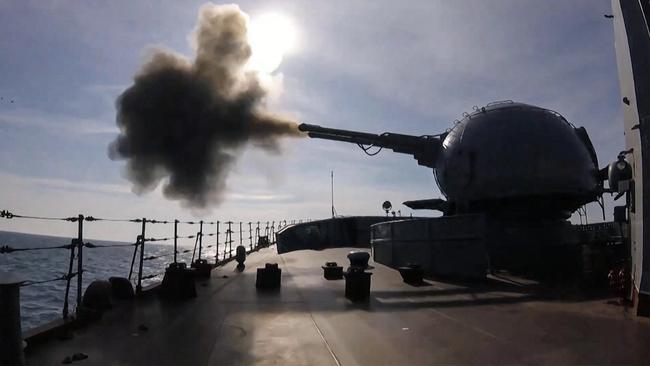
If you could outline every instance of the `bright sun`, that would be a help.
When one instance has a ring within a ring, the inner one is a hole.
[[[273,13],[260,16],[252,19],[249,26],[248,33],[248,37],[252,52],[251,58],[248,60],[247,68],[269,74],[278,68],[286,52],[290,51],[294,45],[296,36],[294,28],[290,20],[278,14]]]

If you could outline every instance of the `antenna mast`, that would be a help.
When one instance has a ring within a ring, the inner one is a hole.
[[[333,219],[336,215],[336,213],[334,205],[334,201],[333,186],[333,169],[331,172],[331,211],[332,217]]]

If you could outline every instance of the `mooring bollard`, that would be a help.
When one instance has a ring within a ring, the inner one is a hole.
[[[0,365],[24,365],[23,341],[22,338],[20,309],[20,286],[24,281],[12,274],[0,272]]]
[[[335,280],[342,279],[343,277],[343,267],[338,265],[336,262],[326,262],[326,263],[322,268],[324,272],[324,278],[328,280]]]
[[[370,293],[371,281],[371,277],[372,273],[364,271],[364,268],[358,267],[350,267],[344,275],[345,279],[345,297],[354,302],[363,302],[368,301]]]
[[[266,263],[264,268],[257,268],[256,287],[262,290],[279,289],[281,286],[281,270],[276,263]]]

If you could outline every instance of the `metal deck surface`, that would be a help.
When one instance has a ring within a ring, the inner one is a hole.
[[[429,286],[414,287],[403,283],[398,272],[374,262],[371,299],[366,306],[354,305],[344,298],[344,280],[328,281],[323,278],[321,266],[327,261],[336,261],[347,266],[347,249],[293,252],[279,256],[272,247],[249,256],[245,272],[236,272],[234,262],[214,271],[211,279],[197,285],[198,298],[180,303],[162,303],[155,297],[117,308],[108,313],[98,322],[76,331],[73,339],[52,341],[35,347],[27,356],[28,365],[59,365],[65,357],[81,351],[90,357],[73,365],[404,365],[473,364],[650,364],[650,322],[643,319],[627,319],[622,307],[608,304],[606,299],[586,301],[563,299],[521,283],[492,281],[468,285],[429,281]],[[282,290],[276,293],[258,293],[255,288],[255,269],[266,262],[277,262],[282,269]],[[146,325],[147,331],[138,331],[140,324]]]

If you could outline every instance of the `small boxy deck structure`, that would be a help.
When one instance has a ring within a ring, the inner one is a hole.
[[[90,357],[79,365],[417,365],[444,364],[649,364],[650,323],[647,319],[627,317],[623,307],[609,304],[607,299],[586,300],[573,296],[574,292],[543,289],[534,283],[490,277],[487,281],[472,283],[446,283],[427,280],[427,284],[415,287],[405,284],[397,271],[371,261],[373,275],[370,300],[367,304],[353,304],[344,298],[344,281],[325,281],[321,266],[326,262],[335,261],[347,266],[347,248],[292,252],[280,256],[272,246],[250,255],[243,272],[237,272],[234,261],[215,270],[211,279],[199,282],[197,299],[168,304],[153,296],[117,306],[98,322],[74,331],[74,337],[67,340],[55,340],[32,347],[27,354],[28,365],[57,365],[67,356],[81,351]],[[282,288],[276,292],[257,292],[255,286],[255,269],[275,261],[282,269]]]

